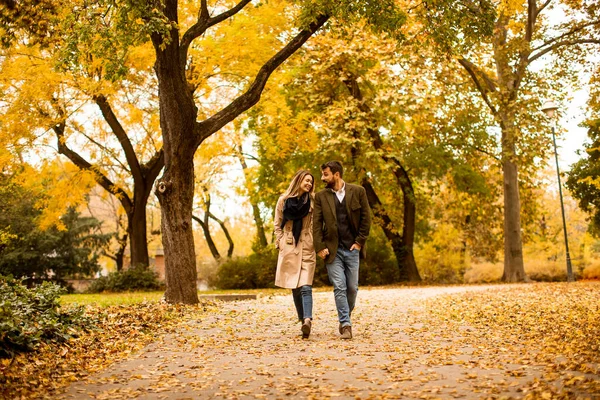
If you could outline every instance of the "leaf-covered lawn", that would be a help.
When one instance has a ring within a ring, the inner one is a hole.
[[[0,359],[0,398],[36,398],[43,397],[54,398],[58,389],[103,369],[115,362],[124,359],[165,334],[173,331],[184,322],[215,310],[214,304],[205,303],[195,307],[189,306],[174,306],[152,302],[139,302],[135,304],[103,306],[91,305],[86,306],[86,314],[95,320],[96,327],[71,339],[64,345],[41,345],[38,351],[19,355],[12,359]],[[128,299],[133,302],[141,297],[118,295],[123,300]]]
[[[67,388],[66,398],[240,398],[279,398],[293,396],[313,398],[541,398],[596,398],[600,392],[600,353],[598,347],[600,335],[600,282],[372,289],[360,291],[358,304],[353,316],[355,338],[351,341],[339,340],[332,292],[315,292],[315,316],[311,338],[302,341],[290,296],[265,296],[257,300],[182,308],[153,304],[99,308],[92,309],[100,315],[104,332],[92,332],[60,349],[45,349],[16,360],[8,370],[10,395],[21,394],[27,397],[56,396],[58,389],[71,381],[79,381]],[[143,350],[136,351],[149,342],[155,342]]]

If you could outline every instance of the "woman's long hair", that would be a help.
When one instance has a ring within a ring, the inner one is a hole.
[[[311,198],[314,197],[314,193],[315,181],[314,177],[308,170],[300,169],[294,176],[290,184],[287,189],[283,194],[284,200],[285,200],[291,197],[295,197],[299,196],[301,183],[303,182],[307,175],[311,176],[313,181],[311,188],[309,192]]]

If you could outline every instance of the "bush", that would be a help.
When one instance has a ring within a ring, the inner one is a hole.
[[[365,260],[361,259],[359,277],[359,281],[360,285],[382,285],[391,284],[397,282],[399,278],[399,270],[397,261],[390,244],[379,226],[373,226],[368,240],[366,249],[367,255]]]
[[[466,252],[463,246],[459,231],[449,224],[442,223],[437,226],[436,230],[432,233],[429,241],[422,243],[415,248],[415,257],[421,277],[425,282],[450,283],[462,283],[468,261]]]
[[[583,270],[582,277],[585,279],[600,279],[600,260],[598,259],[593,259]]]
[[[91,321],[83,315],[83,307],[72,307],[63,310],[58,301],[61,294],[65,293],[65,289],[52,283],[46,282],[41,285],[31,288],[27,288],[22,281],[0,275],[0,358],[11,358],[15,353],[34,350],[40,342],[63,342],[74,336],[78,330],[91,325]]]
[[[88,293],[115,292],[136,291],[147,291],[160,290],[164,288],[163,284],[158,279],[158,275],[153,271],[145,267],[132,267],[125,270],[110,273],[106,276],[102,276],[94,281],[87,290]]]
[[[221,264],[215,278],[209,282],[209,285],[221,289],[243,289],[266,288],[274,288],[274,284],[278,255],[277,249],[273,246],[268,246],[246,257],[239,257],[233,258]]]
[[[464,275],[464,283],[486,283],[499,282],[503,274],[503,269],[504,267],[502,263],[482,262],[472,263],[466,271]]]

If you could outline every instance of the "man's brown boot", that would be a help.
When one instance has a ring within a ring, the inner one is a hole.
[[[344,339],[352,339],[352,333],[351,326],[344,326],[343,328],[342,326],[342,331],[341,338]]]
[[[306,318],[303,323],[302,328],[301,326],[302,336],[303,339],[307,339],[309,337],[311,330],[312,323],[310,319],[308,318]]]

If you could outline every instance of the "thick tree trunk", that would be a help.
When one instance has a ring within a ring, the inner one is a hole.
[[[157,193],[161,206],[161,226],[164,252],[165,256],[165,277],[166,285],[165,300],[170,303],[178,303],[193,304],[198,303],[197,288],[197,275],[195,251],[192,227],[192,213],[194,186],[193,154],[186,157],[169,156],[168,150],[166,154],[167,168],[164,174],[159,180]]]
[[[257,103],[272,72],[305,43],[329,18],[325,15],[319,16],[316,21],[298,33],[278,52],[262,66],[246,91],[217,113],[202,122],[197,122],[198,110],[195,104],[193,94],[194,86],[188,84],[186,77],[186,66],[188,62],[188,50],[193,40],[201,35],[210,27],[228,19],[247,5],[250,0],[243,0],[230,10],[212,17],[205,1],[201,2],[197,22],[180,36],[178,18],[178,0],[164,0],[155,4],[162,10],[166,19],[172,23],[169,32],[154,31],[151,36],[156,55],[155,70],[159,86],[160,122],[163,138],[165,171],[157,186],[157,193],[161,206],[163,246],[165,251],[166,301],[172,303],[198,303],[196,285],[197,275],[192,228],[192,212],[194,188],[193,156],[199,145],[207,138]]]
[[[518,181],[518,170],[515,162],[514,123],[507,114],[503,119],[502,133],[503,173],[504,209],[504,272],[501,280],[508,282],[518,282],[527,280],[524,267],[522,244],[520,208],[520,201]]]
[[[166,301],[170,303],[198,304],[196,260],[192,226],[192,212],[194,192],[194,169],[193,158],[199,143],[196,133],[196,120],[197,112],[191,91],[187,84],[183,73],[184,69],[180,64],[178,31],[174,27],[171,31],[170,44],[163,46],[163,37],[159,36],[153,37],[157,56],[155,67],[159,85],[160,113],[160,124],[162,129],[165,166],[163,176],[159,178],[156,193],[161,206],[161,228],[165,261]],[[177,22],[177,10],[176,1],[166,1],[165,13],[169,20]]]

